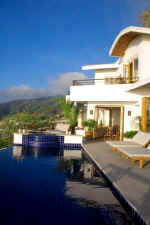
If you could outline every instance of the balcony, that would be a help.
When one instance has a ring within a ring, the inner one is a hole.
[[[125,102],[126,105],[129,102],[135,103],[139,97],[134,95],[127,92],[126,91],[127,88],[138,80],[139,79],[135,79],[129,82],[129,80],[121,77],[106,77],[103,79],[95,79],[77,80],[73,81],[73,85],[70,88],[70,101],[85,102],[103,102],[104,104],[110,102],[108,103],[114,102],[119,105],[119,102]]]
[[[107,85],[114,84],[125,84],[134,83],[138,81],[138,77],[135,78],[131,80],[127,79],[129,78],[119,77],[106,77],[103,79],[90,79],[78,80],[74,80],[72,85],[74,86],[89,85],[104,84],[109,84]]]

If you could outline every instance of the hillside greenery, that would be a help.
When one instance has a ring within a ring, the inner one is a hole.
[[[61,109],[57,101],[60,97],[49,97],[45,98],[33,99],[21,100],[17,100],[4,103],[1,103],[0,106],[0,120],[1,120],[9,115],[14,115],[21,112],[27,112],[32,114],[35,113],[39,114],[40,113],[44,114],[46,116],[54,116],[61,113]]]
[[[57,120],[61,118],[63,118],[63,113],[62,113],[60,105],[58,103],[58,99],[60,99],[60,97],[48,97],[50,98],[45,98],[26,100],[19,100],[6,103],[1,103],[0,106],[0,148],[1,148],[12,145],[13,143],[13,136],[14,132],[18,131],[18,129],[35,129],[47,127],[47,128],[51,128],[52,123]],[[65,99],[62,96],[61,99]]]

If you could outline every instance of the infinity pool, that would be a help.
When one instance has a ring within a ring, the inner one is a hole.
[[[84,153],[79,150],[59,150],[52,151],[52,150],[33,148],[35,149],[24,148],[17,146],[0,151],[0,219],[2,225],[8,224],[13,225],[85,225],[131,225],[133,224],[131,220],[110,191],[106,183],[93,166],[88,160]]]

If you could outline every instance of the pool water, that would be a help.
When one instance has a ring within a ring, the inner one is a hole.
[[[119,203],[114,197],[103,179],[89,161],[84,153],[79,150],[59,150],[31,148],[32,149],[15,146],[0,151],[0,219],[2,225],[8,224],[13,225],[57,225],[118,225],[132,225],[133,223]]]

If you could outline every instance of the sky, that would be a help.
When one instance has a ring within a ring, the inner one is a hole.
[[[124,28],[131,25],[138,26],[138,17],[143,10],[150,5],[149,0],[12,0],[0,0],[0,60],[0,101],[7,101],[17,99],[41,97],[55,95],[66,94],[69,86],[74,79],[85,79],[86,77],[93,78],[93,71],[86,72],[81,70],[82,65],[110,63],[115,62],[117,58],[109,57],[109,50],[117,34]]]

